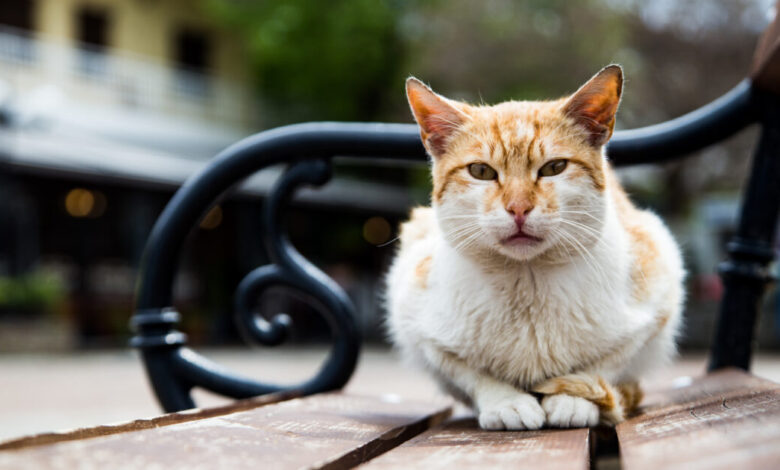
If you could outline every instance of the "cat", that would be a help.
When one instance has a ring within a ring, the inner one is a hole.
[[[643,395],[637,381],[650,368],[669,361],[675,353],[684,296],[684,270],[680,250],[664,223],[653,213],[636,208],[626,196],[603,151],[612,134],[623,85],[622,68],[610,64],[572,95],[555,101],[511,101],[491,106],[467,104],[441,97],[413,76],[406,81],[407,98],[432,164],[432,207],[416,208],[400,229],[400,245],[386,277],[387,326],[390,338],[404,357],[423,366],[455,397],[474,408],[481,428],[514,430],[547,427],[578,427],[620,423],[636,408]]]

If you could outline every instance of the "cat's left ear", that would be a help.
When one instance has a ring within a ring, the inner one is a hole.
[[[615,115],[619,104],[622,91],[623,76],[621,67],[617,65],[609,65],[596,74],[571,97],[564,106],[564,113],[571,118],[588,133],[588,142],[595,147],[599,147],[607,143],[612,134],[615,122]]]

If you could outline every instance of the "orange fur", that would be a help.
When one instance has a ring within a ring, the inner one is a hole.
[[[423,258],[417,265],[414,272],[415,277],[415,281],[418,287],[423,288],[423,289],[427,287],[428,276],[431,268],[432,257],[430,255]]]
[[[612,170],[608,174],[610,188],[623,226],[631,239],[635,260],[631,274],[631,280],[634,287],[634,295],[637,299],[642,300],[651,293],[651,281],[660,273],[660,266],[658,265],[659,253],[655,243],[646,223],[647,214],[633,206],[618,181]]]
[[[571,374],[549,379],[533,387],[534,392],[546,395],[564,394],[587,399],[599,407],[602,422],[606,424],[615,424],[623,421],[636,410],[643,396],[641,389],[636,382],[625,383],[612,386],[601,377],[584,374]]]
[[[630,382],[628,383],[618,384],[617,388],[623,402],[623,406],[626,411],[627,416],[634,414],[637,410],[644,396],[643,392],[638,383],[636,382]]]
[[[511,199],[524,198],[528,200],[549,199],[551,195],[544,191],[536,172],[546,162],[555,158],[567,158],[573,171],[566,177],[587,177],[598,191],[603,191],[605,187],[605,166],[599,150],[591,146],[577,131],[574,122],[569,126],[560,126],[561,121],[568,122],[561,109],[567,100],[561,100],[539,103],[519,102],[509,102],[494,106],[472,106],[460,104],[461,108],[466,107],[470,120],[463,124],[459,130],[449,137],[449,145],[435,156],[433,202],[440,202],[447,192],[457,193],[474,182],[467,174],[468,165],[476,161],[483,162],[507,175],[505,180],[499,181],[498,194],[493,194],[492,199],[500,198],[506,205]],[[529,119],[538,119],[531,122],[528,133],[515,133],[518,123],[527,123]],[[555,153],[549,152],[550,142],[555,142]],[[549,201],[550,206],[556,206],[556,201]],[[490,204],[492,200],[485,200],[484,204]]]

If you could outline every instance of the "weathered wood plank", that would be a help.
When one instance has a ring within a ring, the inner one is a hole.
[[[780,398],[780,385],[758,378],[737,370],[725,370],[704,376],[687,386],[654,395],[641,415],[618,425],[616,430],[619,442],[623,468],[627,470],[656,469],[691,469],[780,468]]]
[[[527,431],[517,432],[512,431],[500,432],[480,430],[472,417],[452,421],[441,427],[430,430],[394,449],[361,466],[361,470],[400,469],[416,468],[427,469],[485,469],[498,468],[575,470],[588,468],[590,458],[589,429]]]
[[[248,410],[289,399],[300,397],[302,393],[295,391],[277,393],[241,400],[222,406],[201,409],[197,408],[150,418],[139,419],[128,422],[54,432],[43,433],[17,438],[0,443],[0,451],[7,450],[15,450],[30,447],[110,435],[156,428]]]
[[[292,400],[235,413],[157,428],[78,441],[0,452],[0,467],[17,469],[82,468],[166,469],[173,468],[202,469],[225,468],[229,469],[350,468],[396,446],[446,419],[450,412],[449,405],[407,402],[387,397],[366,397],[329,393]]]

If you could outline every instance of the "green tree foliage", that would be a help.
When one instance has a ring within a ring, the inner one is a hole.
[[[275,0],[253,1],[207,0],[206,5],[210,12],[241,33],[249,50],[264,107],[263,111],[266,125],[305,120],[375,120],[389,90],[398,91],[401,78],[398,68],[403,55],[397,27],[399,18],[406,6],[403,0]]]

